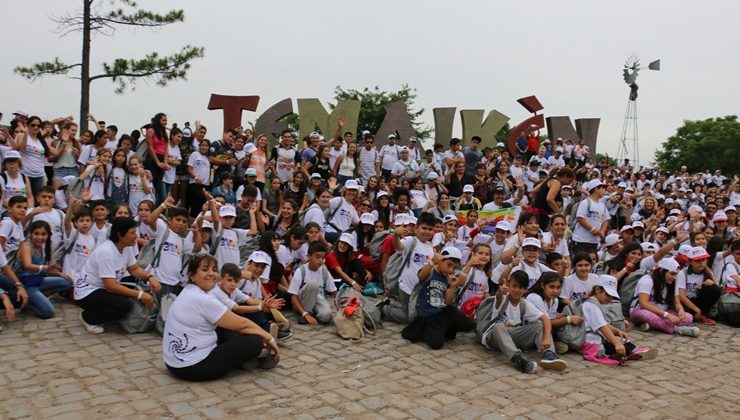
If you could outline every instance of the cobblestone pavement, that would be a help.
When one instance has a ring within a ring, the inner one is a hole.
[[[474,343],[472,334],[466,334],[437,352],[401,339],[398,325],[388,324],[375,336],[355,345],[338,338],[331,327],[293,326],[294,336],[284,344],[281,364],[272,371],[241,371],[215,382],[193,384],[179,381],[167,374],[161,361],[160,338],[155,334],[127,335],[114,329],[101,335],[90,335],[79,325],[77,308],[68,303],[57,303],[58,317],[44,321],[23,315],[0,332],[0,418],[62,418],[167,417],[216,418],[232,416],[267,418],[424,418],[596,418],[613,415],[617,418],[739,418],[740,393],[740,333],[726,326],[706,327],[698,339],[663,334],[632,332],[634,342],[660,348],[659,358],[648,362],[635,362],[625,367],[607,367],[585,362],[576,354],[564,355],[571,368],[564,372],[544,371],[536,375],[525,375],[514,370],[499,354],[492,354]]]

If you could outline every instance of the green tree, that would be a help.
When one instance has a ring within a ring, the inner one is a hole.
[[[683,125],[677,129],[676,134],[670,137],[655,154],[656,163],[666,170],[674,171],[685,165],[690,172],[702,171],[706,169],[716,170],[720,169],[728,176],[740,173],[740,125],[735,114],[724,117],[693,121],[685,120]]]
[[[602,159],[607,158],[607,163],[608,165],[617,166],[617,164],[616,159],[605,154],[597,153],[595,156],[595,162],[600,162]]]
[[[345,89],[339,86],[335,87],[335,92],[334,101],[345,100],[361,100],[361,105],[358,123],[358,131],[367,130],[375,134],[381,127],[385,114],[384,106],[390,103],[398,101],[404,101],[413,127],[416,132],[418,137],[423,140],[430,137],[432,132],[432,128],[421,123],[417,120],[425,112],[423,108],[416,111],[413,110],[416,96],[416,90],[405,84],[398,91],[392,92],[382,91],[377,85],[373,89],[365,88],[361,91],[353,89]],[[334,110],[335,104],[329,103],[330,108]]]
[[[497,133],[495,137],[497,142],[506,143],[506,140],[511,130],[511,128],[508,122],[497,132]]]
[[[136,59],[117,58],[111,63],[102,63],[102,73],[90,76],[91,35],[98,34],[112,36],[119,27],[132,27],[159,28],[170,24],[184,21],[185,16],[183,10],[172,10],[163,15],[137,8],[135,0],[111,0],[109,8],[99,5],[92,6],[95,0],[82,0],[82,10],[73,12],[65,16],[52,18],[57,24],[61,36],[76,32],[82,32],[82,51],[80,63],[68,64],[63,62],[57,57],[50,61],[36,63],[28,67],[16,67],[14,72],[33,82],[46,75],[64,75],[74,68],[80,67],[79,81],[81,86],[80,109],[80,118],[81,130],[86,129],[90,104],[90,82],[101,79],[111,79],[117,84],[116,93],[122,93],[128,88],[134,89],[137,80],[142,79],[153,81],[157,86],[165,86],[172,81],[185,78],[190,67],[190,61],[204,56],[204,48],[187,45],[179,52],[165,57],[156,52],[149,53],[144,58]],[[116,8],[115,3],[126,8]]]

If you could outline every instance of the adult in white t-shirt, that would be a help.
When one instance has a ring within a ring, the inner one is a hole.
[[[137,299],[150,308],[157,305],[154,295],[136,290],[120,284],[121,280],[128,275],[147,280],[155,293],[159,292],[161,286],[156,278],[143,269],[137,262],[134,253],[134,246],[138,237],[137,232],[137,224],[132,218],[117,218],[112,221],[110,229],[110,239],[97,246],[76,279],[74,290],[74,298],[78,306],[82,308],[81,320],[85,328],[92,333],[100,333],[105,332],[101,324],[119,320],[124,317],[132,308],[131,298]]]
[[[325,228],[326,240],[331,243],[336,241],[339,237],[341,233],[348,231],[352,227],[359,223],[359,218],[356,209],[352,203],[355,197],[359,192],[357,183],[353,180],[348,180],[345,184],[341,197],[336,197],[331,199],[329,205],[329,215]]]
[[[215,287],[218,275],[216,259],[209,255],[194,257],[189,266],[188,273],[189,283],[171,306],[167,316],[162,344],[162,350],[164,362],[170,372],[178,378],[189,381],[201,381],[217,379],[240,367],[246,362],[259,356],[264,346],[272,353],[272,357],[261,359],[260,363],[271,361],[273,366],[279,359],[279,351],[275,339],[253,322],[232,312],[210,292]],[[220,336],[215,332],[217,327],[239,333]]]

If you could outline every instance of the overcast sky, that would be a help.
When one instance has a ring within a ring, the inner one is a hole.
[[[121,29],[114,37],[97,36],[93,41],[91,74],[99,72],[102,62],[117,57],[140,57],[153,50],[168,55],[188,43],[206,48],[206,58],[194,62],[187,81],[178,81],[163,89],[140,81],[135,91],[117,96],[109,79],[92,84],[91,109],[95,116],[130,132],[157,112],[167,112],[171,122],[199,119],[215,131],[221,130],[222,112],[205,109],[211,93],[261,96],[257,113],[245,113],[244,122],[253,120],[274,103],[289,96],[294,99],[316,97],[325,103],[332,98],[335,86],[360,89],[375,86],[392,91],[407,83],[418,90],[417,106],[425,108],[424,121],[433,126],[432,108],[452,106],[462,109],[496,109],[510,117],[512,126],[529,115],[515,100],[535,93],[544,106],[545,116],[601,117],[597,150],[616,155],[629,90],[620,76],[624,60],[633,52],[640,55],[643,65],[660,57],[662,71],[642,71],[638,79],[640,151],[642,163],[686,119],[701,119],[738,113],[740,58],[738,53],[740,1],[720,1],[496,1],[261,1],[139,0],[140,7],[160,12],[183,7],[187,21],[157,31]],[[0,67],[4,124],[10,120],[8,114],[19,106],[46,117],[79,113],[79,82],[54,76],[31,84],[13,73],[13,67],[57,56],[70,63],[79,61],[81,38],[77,33],[60,38],[50,17],[81,9],[81,0],[5,1],[2,34],[5,42]],[[454,134],[462,134],[457,113]]]

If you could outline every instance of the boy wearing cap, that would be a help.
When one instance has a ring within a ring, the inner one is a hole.
[[[417,162],[409,158],[409,149],[405,146],[400,148],[400,156],[393,166],[390,174],[399,178],[399,182],[406,179],[410,179],[418,175],[419,167]]]
[[[561,146],[557,146],[554,150],[554,154],[547,159],[547,164],[549,169],[557,167],[565,167],[565,162],[562,156],[564,150]]]
[[[604,243],[605,249],[597,253],[600,262],[607,262],[611,260],[616,257],[619,252],[621,251],[623,242],[621,238],[618,234],[613,233],[606,236]]]
[[[680,299],[680,303],[689,311],[693,313],[695,319],[707,325],[714,325],[715,321],[705,315],[715,304],[721,295],[722,289],[718,286],[714,280],[714,274],[708,266],[709,255],[703,247],[695,246],[690,249],[688,255],[689,265],[678,273],[676,280],[676,287]]]
[[[481,203],[479,199],[473,196],[474,190],[474,186],[470,184],[466,184],[463,188],[463,195],[457,200],[456,207],[457,211],[468,210],[480,210],[482,207]]]
[[[230,205],[223,205],[220,209],[216,210],[215,203],[211,197],[211,214],[213,219],[214,233],[212,239],[211,254],[215,256],[218,262],[218,268],[220,271],[224,264],[229,263],[240,265],[240,246],[246,244],[248,238],[256,236],[258,232],[256,218],[257,204],[252,204],[249,210],[250,224],[249,230],[243,229],[233,228],[236,218],[236,209]]]
[[[447,175],[447,173],[452,171],[456,164],[460,164],[465,165],[465,158],[463,153],[461,150],[461,140],[457,138],[452,138],[449,144],[451,149],[447,151],[442,155],[442,175]]]
[[[404,265],[398,280],[399,287],[398,294],[398,300],[380,303],[379,307],[383,318],[398,323],[407,323],[415,317],[417,308],[409,306],[410,297],[419,280],[418,274],[420,269],[434,256],[434,251],[430,241],[434,232],[435,218],[431,213],[420,213],[415,230],[416,236],[402,237],[406,235],[406,228],[397,228],[391,236],[394,249],[398,252],[402,252],[404,257],[408,258],[408,265]]]
[[[608,229],[610,220],[609,213],[604,204],[601,200],[604,195],[605,189],[605,184],[598,179],[590,180],[586,185],[586,188],[589,193],[589,197],[580,202],[578,208],[576,215],[577,221],[575,229],[573,233],[573,252],[574,254],[580,251],[596,251],[601,238],[604,238]]]
[[[417,318],[402,330],[402,336],[411,342],[424,341],[431,349],[440,349],[446,340],[455,338],[458,332],[468,332],[474,329],[475,323],[461,312],[456,305],[457,288],[464,281],[464,277],[454,275],[459,266],[462,254],[456,247],[446,247],[439,254],[435,254],[430,261],[419,270],[418,275],[421,286],[417,303]]]
[[[516,264],[518,258],[514,258],[511,264],[505,264],[501,263],[495,267],[491,277],[495,284],[499,284],[507,278],[509,273],[516,271],[523,271],[528,277],[528,282],[527,289],[531,288],[539,279],[542,273],[554,271],[546,265],[539,262],[541,247],[541,241],[533,237],[528,237],[523,240],[521,247],[521,251],[522,257],[518,264]]]
[[[418,138],[414,136],[411,136],[408,141],[409,158],[417,163],[417,166],[420,162],[421,154],[420,150],[418,146]]]
[[[381,176],[387,181],[389,180],[393,169],[400,156],[400,148],[396,143],[396,135],[391,133],[388,137],[388,143],[380,148],[379,157],[381,172]]]

